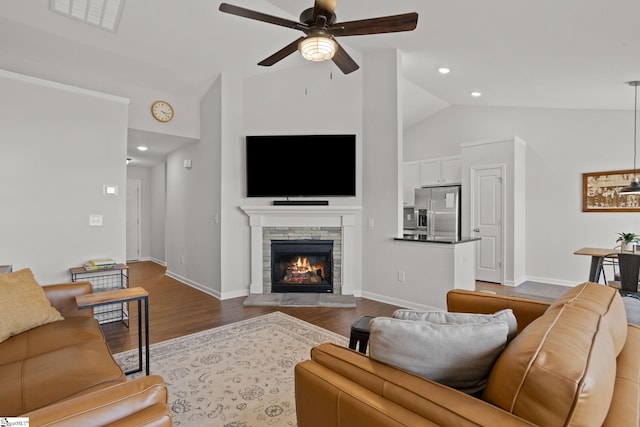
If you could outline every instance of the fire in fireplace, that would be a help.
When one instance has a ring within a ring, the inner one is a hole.
[[[271,268],[272,292],[276,293],[289,292],[305,292],[328,293],[333,292],[332,273],[333,240],[271,240]]]

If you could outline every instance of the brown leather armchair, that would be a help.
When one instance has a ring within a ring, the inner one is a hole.
[[[448,293],[448,311],[491,313],[508,308],[512,309],[518,321],[519,333],[505,348],[494,365],[483,393],[479,396],[472,396],[393,366],[382,363],[349,349],[331,344],[322,344],[312,349],[311,358],[295,367],[296,407],[299,427],[363,426],[372,427],[405,426],[577,426],[638,427],[640,423],[640,327],[628,324],[621,297],[614,289],[593,283],[585,283],[569,290],[565,295],[552,303],[469,291],[453,290]]]

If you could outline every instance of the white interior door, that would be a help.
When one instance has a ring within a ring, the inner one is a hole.
[[[503,177],[503,167],[484,167],[472,168],[471,173],[473,190],[472,199],[472,229],[475,236],[481,238],[476,262],[476,280],[499,283],[503,283],[503,187],[502,183]]]
[[[126,255],[127,261],[135,261],[140,259],[140,242],[141,238],[140,217],[140,180],[127,180],[126,205]]]

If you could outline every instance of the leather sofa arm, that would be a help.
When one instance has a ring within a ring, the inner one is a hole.
[[[397,368],[375,361],[362,354],[334,344],[322,344],[312,349],[312,359],[296,365],[295,371],[296,407],[299,427],[325,427],[346,425],[376,427],[405,425],[418,426],[446,425],[451,426],[533,426],[524,420],[477,398]]]
[[[451,312],[460,312],[486,314],[490,314],[508,308],[512,309],[517,320],[518,328],[518,333],[523,330],[526,326],[545,312],[552,302],[497,294],[483,291],[472,291],[456,289],[447,292],[447,309]]]
[[[92,287],[91,282],[86,281],[84,282],[77,282],[49,285],[42,286],[47,298],[56,309],[61,313],[64,318],[77,317],[93,317],[93,308],[88,309],[78,310],[75,298],[77,296],[92,293]]]
[[[29,418],[31,426],[71,427],[116,426],[172,426],[171,414],[167,405],[168,391],[163,379],[155,374],[128,381],[59,402],[22,415]]]

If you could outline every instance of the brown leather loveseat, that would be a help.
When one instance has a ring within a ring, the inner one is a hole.
[[[333,344],[322,344],[312,350],[311,359],[298,364],[295,369],[297,417],[299,427],[357,426],[591,426],[623,427],[640,425],[640,327],[628,324],[622,300],[615,289],[592,283],[585,283],[572,289],[553,303],[460,290],[450,291],[447,297],[448,310],[454,312],[493,313],[506,308],[512,309],[518,322],[518,334],[504,349],[491,370],[486,387],[480,397],[474,397],[392,366],[375,361],[364,355]]]
[[[152,375],[128,381],[122,370],[114,360],[106,343],[98,322],[94,319],[92,310],[76,310],[75,296],[91,292],[91,284],[85,281],[67,284],[43,286],[47,298],[64,318],[14,335],[0,343],[0,417],[28,417],[31,426],[100,426],[107,425],[130,426],[168,426],[172,424],[170,411],[167,405],[168,392],[162,377]]]

